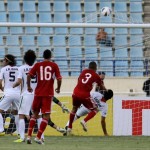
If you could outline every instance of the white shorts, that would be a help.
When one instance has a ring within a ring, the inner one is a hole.
[[[0,109],[4,111],[7,111],[10,107],[14,110],[18,110],[19,109],[20,99],[20,94],[14,93],[13,94],[5,95],[1,98],[0,103]]]
[[[19,110],[18,114],[27,115],[31,114],[30,113],[30,112],[32,105],[34,97],[34,95],[32,94],[25,94],[21,96],[21,97],[20,103]]]
[[[83,116],[87,115],[89,112],[92,112],[88,109],[83,105],[82,104],[78,110],[77,109],[76,115],[80,117]]]

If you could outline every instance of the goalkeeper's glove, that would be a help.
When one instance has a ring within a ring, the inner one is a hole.
[[[65,112],[70,113],[69,109],[63,104],[62,103],[61,109],[62,107],[62,112],[65,113]]]

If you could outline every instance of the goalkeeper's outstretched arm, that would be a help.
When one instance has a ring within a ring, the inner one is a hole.
[[[103,117],[102,115],[101,120],[101,124],[104,135],[107,136],[109,134],[107,132],[105,119],[107,117]]]
[[[70,112],[68,108],[63,104],[55,97],[53,97],[53,102],[60,106],[62,109],[63,113],[67,112],[68,114]]]

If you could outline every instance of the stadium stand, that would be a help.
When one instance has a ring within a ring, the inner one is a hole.
[[[15,56],[21,57],[24,52],[30,47],[37,52],[38,57],[42,57],[42,52],[44,49],[52,47],[54,55],[54,59],[60,57],[71,59],[91,59],[95,60],[98,64],[100,70],[108,71],[109,76],[114,76],[113,70],[114,66],[117,71],[115,76],[127,76],[129,75],[134,76],[134,74],[129,72],[130,65],[138,64],[135,59],[135,63],[132,63],[132,57],[140,58],[144,57],[144,51],[143,36],[144,34],[143,29],[137,28],[131,28],[133,29],[125,28],[106,28],[105,30],[108,34],[109,38],[113,43],[112,47],[107,47],[96,42],[95,37],[99,29],[97,28],[55,28],[43,27],[39,28],[35,27],[0,27],[0,42],[1,50],[6,52],[5,50],[10,53],[15,51],[15,48],[17,52]],[[26,22],[37,23],[35,22],[46,23],[54,22],[56,23],[61,22],[65,23],[70,22],[79,22],[122,23],[130,22],[131,21],[141,23],[143,22],[143,4],[141,0],[131,0],[130,2],[122,1],[115,1],[115,3],[110,0],[104,1],[106,0],[93,0],[77,1],[69,0],[65,2],[61,1],[50,1],[46,0],[28,1],[6,0],[8,1],[0,1],[0,22]],[[65,69],[64,75],[76,75],[80,73],[81,67],[81,61],[76,61],[76,66],[73,65],[73,61],[59,61],[59,65],[64,63]],[[104,17],[105,16],[100,16],[100,9],[105,6],[109,6],[112,10],[112,16]],[[120,73],[118,68],[123,67],[117,65],[124,65],[127,69],[125,73]],[[120,63],[116,61],[113,65],[113,60],[118,58],[122,59],[129,59]],[[143,75],[143,71],[139,71],[135,75]],[[139,64],[141,69],[144,70],[144,65]],[[76,68],[73,72],[69,70]],[[105,59],[107,60],[100,61],[100,59]],[[107,58],[113,59],[108,61]],[[113,16],[117,16],[116,19]],[[10,46],[14,46],[11,49]]]

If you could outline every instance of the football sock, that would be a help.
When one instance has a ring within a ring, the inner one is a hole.
[[[25,123],[24,119],[19,119],[19,131],[20,137],[23,141],[25,138]]]
[[[48,120],[44,118],[43,118],[41,122],[40,127],[38,130],[37,137],[39,139],[41,139],[41,135],[42,135],[48,123]]]
[[[15,117],[15,122],[17,134],[19,134],[19,115],[14,115]]]
[[[28,130],[28,136],[31,137],[33,129],[35,125],[36,121],[36,119],[32,117],[30,120]]]
[[[71,111],[70,115],[69,124],[68,128],[72,129],[72,124],[74,120],[75,114],[76,113],[72,113]]]
[[[79,118],[75,115],[74,120],[73,122]],[[69,126],[69,120],[66,125],[67,126]]]
[[[2,114],[0,112],[0,132],[3,132],[4,131],[3,120]]]
[[[38,130],[40,127],[40,125],[42,121],[42,118],[38,118],[37,120],[38,126]],[[41,137],[41,139],[44,139],[44,134],[42,134]]]
[[[86,122],[91,119],[96,115],[96,112],[94,111],[92,111],[89,113],[88,114],[85,118],[84,121]]]

